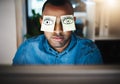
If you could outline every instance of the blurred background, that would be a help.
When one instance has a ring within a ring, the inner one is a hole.
[[[120,64],[120,51],[119,53],[120,45],[120,8],[120,0],[70,0],[74,9],[74,14],[76,17],[77,18],[75,23],[76,25],[77,30],[75,32],[77,35],[81,37],[90,39],[94,41],[100,50],[103,57],[103,60],[105,64]],[[12,60],[18,47],[19,47],[21,43],[27,39],[38,35],[43,34],[43,32],[39,31],[40,29],[39,19],[41,16],[41,10],[43,5],[46,0],[0,0],[0,64],[12,64]]]

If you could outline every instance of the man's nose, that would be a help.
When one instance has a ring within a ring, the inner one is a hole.
[[[54,32],[58,33],[63,32],[62,24],[59,20],[59,22],[56,22],[54,30]]]

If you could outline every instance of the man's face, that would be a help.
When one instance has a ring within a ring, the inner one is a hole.
[[[56,18],[56,20],[54,30],[53,32],[48,32],[44,31],[44,33],[49,43],[54,49],[59,48],[63,48],[67,46],[69,44],[72,31],[71,33],[71,31],[67,31],[63,32],[63,29],[62,24],[60,18],[61,16],[66,15],[72,15],[73,12],[72,11],[71,6],[70,8],[69,4],[65,4],[64,6],[54,6],[50,4],[47,4],[43,12],[43,16],[55,16]],[[42,23],[42,19],[40,22]]]

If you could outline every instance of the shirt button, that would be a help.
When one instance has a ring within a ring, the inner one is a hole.
[[[58,56],[55,57],[58,58]]]

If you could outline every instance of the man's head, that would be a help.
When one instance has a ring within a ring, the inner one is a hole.
[[[47,0],[43,6],[42,12],[42,16],[55,16],[56,18],[55,27],[54,25],[54,30],[55,31],[51,32],[44,31],[44,33],[48,41],[52,48],[53,47],[56,51],[61,52],[67,47],[70,41],[71,36],[72,32],[73,31],[63,31],[63,27],[61,21],[61,16],[68,15],[73,15],[73,9],[71,3],[70,4],[69,0]],[[43,19],[41,17],[40,22],[42,24]]]
[[[47,0],[44,4],[42,8],[42,12],[43,12],[46,6],[46,4],[50,4],[56,6],[62,6],[68,4],[69,4],[71,11],[72,15],[74,11],[73,10],[72,4],[71,4],[70,0]]]

